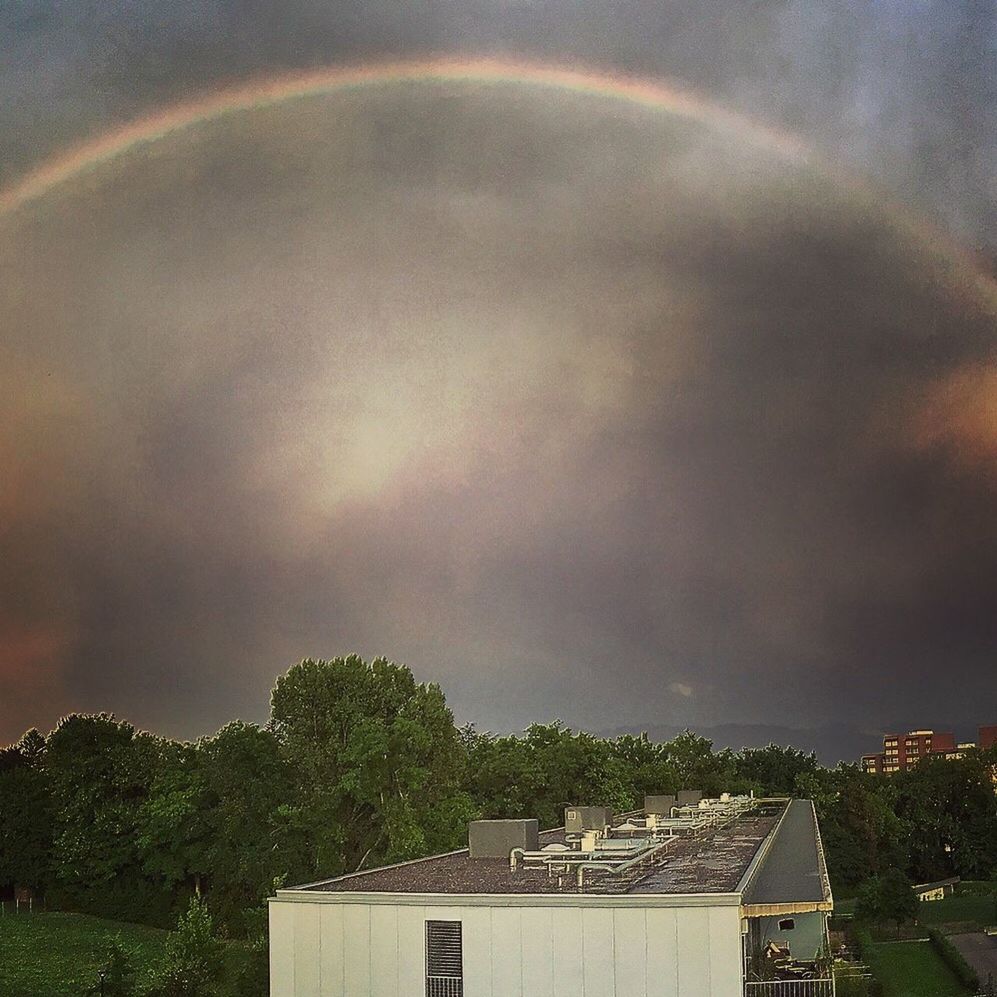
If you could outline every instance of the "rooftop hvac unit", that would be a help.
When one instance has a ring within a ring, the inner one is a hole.
[[[646,795],[644,799],[644,813],[667,817],[671,815],[671,810],[676,804],[676,797],[673,795]]]
[[[700,790],[680,790],[677,795],[677,805],[682,806],[697,806],[703,798],[703,792]]]
[[[470,822],[468,830],[469,857],[473,859],[508,859],[513,848],[521,848],[527,851],[535,851],[539,850],[538,829],[538,822],[535,818],[528,820],[479,820]]]
[[[602,831],[612,822],[612,812],[605,807],[584,806],[586,807],[569,807],[565,809],[564,816],[566,834],[581,834],[587,831]]]

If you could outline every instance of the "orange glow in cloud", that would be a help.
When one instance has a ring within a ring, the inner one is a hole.
[[[997,365],[991,364],[964,368],[931,386],[914,424],[914,443],[920,449],[947,448],[956,463],[977,467],[981,464],[991,464],[997,473]]]
[[[39,677],[52,674],[54,660],[66,644],[65,636],[45,630],[9,629],[0,633],[0,677],[4,682],[15,681],[19,684],[31,682]]]
[[[64,656],[70,642],[70,634],[53,627],[30,627],[9,623],[0,625],[0,744],[14,741],[31,725],[47,730],[69,706],[62,683]]]

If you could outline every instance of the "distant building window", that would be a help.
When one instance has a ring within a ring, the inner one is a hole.
[[[463,997],[462,925],[461,921],[445,921],[427,920],[426,925],[426,997]]]
[[[787,918],[779,920],[778,927],[780,931],[795,930],[795,919],[791,918]]]

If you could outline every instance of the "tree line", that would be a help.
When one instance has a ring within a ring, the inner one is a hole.
[[[263,931],[265,899],[278,887],[463,847],[467,822],[477,817],[538,817],[542,826],[557,826],[567,803],[602,804],[621,812],[641,807],[644,795],[681,790],[806,796],[816,802],[833,885],[850,888],[894,868],[914,882],[958,875],[975,880],[997,877],[997,800],[992,779],[997,752],[973,752],[960,761],[926,760],[913,770],[887,778],[866,775],[847,763],[828,770],[811,754],[787,747],[715,751],[710,741],[688,731],[665,743],[628,735],[608,739],[570,730],[560,723],[536,724],[517,736],[499,736],[456,725],[439,685],[417,683],[409,669],[380,658],[369,662],[353,657],[302,661],[276,680],[266,725],[234,721],[210,737],[187,743],[150,734],[108,714],[68,715],[45,737],[34,729],[0,753],[0,891],[27,886],[49,906],[165,926],[200,895],[218,929],[231,937],[248,937]]]

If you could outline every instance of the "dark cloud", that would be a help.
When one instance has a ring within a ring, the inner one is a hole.
[[[8,331],[0,439],[5,468],[0,543],[2,735],[71,708],[111,708],[159,729],[196,734],[240,713],[260,717],[274,673],[306,654],[387,653],[444,684],[461,717],[500,727],[558,714],[600,729],[630,722],[820,722],[845,716],[874,724],[881,711],[975,716],[992,692],[997,551],[992,299],[980,297],[971,273],[876,201],[742,138],[607,100],[525,87],[419,84],[342,94],[226,118],[130,154],[0,222],[0,325]]]

